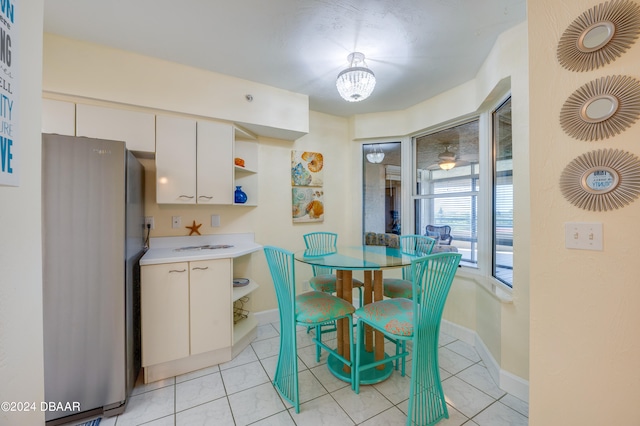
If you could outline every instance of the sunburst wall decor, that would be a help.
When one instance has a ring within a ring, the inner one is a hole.
[[[623,76],[608,76],[589,82],[574,92],[565,102],[560,113],[560,123],[565,132],[571,136],[581,140],[593,141],[607,138],[623,131],[636,121],[640,115],[640,82],[631,77]]]
[[[633,44],[640,34],[640,6],[633,1],[625,0],[613,0],[613,1],[600,4],[588,10],[572,22],[560,38],[557,50],[557,57],[560,64],[567,69],[573,71],[589,71],[600,67],[613,61],[620,56]]]
[[[570,202],[576,206],[586,210],[599,211],[606,211],[623,207],[636,199],[640,193],[640,161],[636,156],[626,151],[610,149],[604,149],[586,153],[576,158],[565,167],[560,179],[560,186],[564,197]]]

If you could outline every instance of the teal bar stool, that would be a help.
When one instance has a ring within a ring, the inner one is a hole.
[[[359,392],[361,372],[399,358],[406,359],[407,351],[365,365],[361,364],[361,352],[365,323],[392,339],[413,342],[413,352],[407,425],[433,425],[444,418],[448,418],[448,412],[440,377],[438,363],[438,340],[441,320],[445,302],[461,258],[460,253],[437,253],[413,260],[411,266],[411,277],[414,284],[412,299],[404,298],[388,299],[366,305],[355,312],[358,317],[357,328],[358,333],[353,388],[357,395]],[[403,362],[402,376],[405,374]]]
[[[341,319],[347,319],[349,323],[350,343],[350,353],[353,354],[353,321],[352,316],[355,309],[352,304],[327,293],[316,291],[307,292],[296,296],[295,281],[294,254],[285,250],[271,246],[265,246],[264,251],[274,284],[278,302],[280,321],[280,344],[278,360],[273,384],[283,398],[295,407],[296,414],[300,412],[299,405],[298,366],[296,325],[315,327]],[[351,378],[353,379],[353,363],[322,342],[322,333],[317,333],[313,340],[317,346],[317,357],[323,348],[351,368]]]
[[[413,284],[411,280],[411,266],[402,267],[402,278],[383,278],[383,293],[385,297],[392,298],[400,298],[413,299]],[[411,254],[430,255],[437,241],[437,240],[430,237],[419,235],[406,235],[399,238],[399,246],[402,252]],[[405,350],[406,341],[400,340],[395,340],[396,348],[396,355]],[[402,367],[404,372],[405,360],[406,359],[402,358]],[[398,369],[398,364],[399,360],[396,360],[395,368]]]
[[[394,298],[404,298],[411,299],[413,292],[413,285],[410,276],[410,266],[402,268],[402,278],[383,278],[383,293],[385,297]],[[424,255],[430,255],[436,243],[435,239],[426,236],[418,235],[406,235],[401,237],[399,242],[401,251],[405,253]]]

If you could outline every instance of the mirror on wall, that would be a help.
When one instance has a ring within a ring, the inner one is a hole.
[[[363,168],[363,232],[368,232],[402,234],[401,216],[401,191],[402,187],[401,176],[401,142],[389,142],[387,143],[363,144],[362,148]]]

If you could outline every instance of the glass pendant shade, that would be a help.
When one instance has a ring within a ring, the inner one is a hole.
[[[449,170],[455,167],[456,164],[455,161],[445,160],[441,161],[440,161],[438,165],[443,170]]]
[[[455,154],[449,151],[449,146],[447,146],[444,152],[440,153],[438,157],[440,160],[438,164],[442,170],[449,170],[455,167],[456,163],[456,158]]]
[[[356,102],[361,101],[369,97],[373,91],[376,83],[375,74],[364,64],[364,55],[358,52],[354,52],[348,56],[348,61],[351,63],[350,67],[340,72],[336,81],[336,86],[338,91],[342,98],[349,102]]]
[[[370,152],[366,154],[367,161],[371,163],[381,163],[383,160],[385,156],[384,152],[379,148],[378,147],[374,147]]]

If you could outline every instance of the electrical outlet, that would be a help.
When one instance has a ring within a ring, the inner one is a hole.
[[[172,228],[176,229],[181,227],[181,217],[179,216],[172,216]]]
[[[154,217],[152,216],[145,216],[144,220],[144,224],[146,228],[149,224],[150,228],[148,228],[152,230],[155,228],[154,223]]]
[[[220,227],[220,215],[216,214],[212,214],[211,217],[211,226],[214,227]]]
[[[602,223],[576,222],[572,222],[568,223],[565,223],[565,247],[571,249],[591,250],[602,251],[603,249],[603,227]]]

